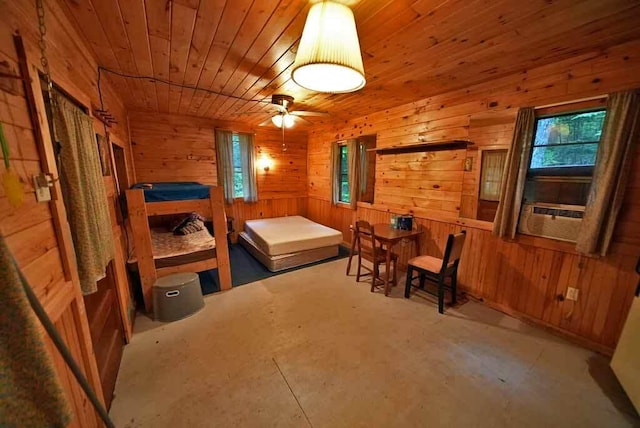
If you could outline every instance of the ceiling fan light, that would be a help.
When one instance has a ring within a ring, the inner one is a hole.
[[[293,116],[287,113],[288,114],[286,114],[282,116],[282,121],[285,127],[287,128],[291,128],[294,124],[295,123],[294,118]]]
[[[292,79],[299,85],[307,89],[318,92],[341,93],[353,92],[364,87],[366,81],[358,37],[353,13],[348,6],[330,1],[323,1],[312,6],[307,18],[292,70]]]
[[[287,113],[285,114],[278,114],[274,116],[271,118],[272,122],[276,127],[280,128],[284,125],[285,128],[291,128],[295,123],[294,117]]]
[[[271,118],[272,122],[276,127],[281,128],[283,124],[283,116],[279,114],[277,115],[276,115]]]

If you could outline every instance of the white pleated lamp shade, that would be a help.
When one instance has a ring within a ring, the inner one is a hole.
[[[345,5],[329,1],[314,4],[309,11],[292,70],[292,79],[299,85],[312,91],[334,93],[344,93],[356,91],[364,87],[366,81],[358,37],[353,13],[350,8]]]

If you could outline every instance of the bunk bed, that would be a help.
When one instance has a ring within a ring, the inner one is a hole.
[[[227,227],[222,188],[202,185],[198,183],[186,182],[184,183],[163,183],[139,184],[126,191],[128,216],[132,233],[134,250],[129,261],[131,266],[139,273],[145,310],[152,312],[152,288],[157,278],[175,273],[188,272],[198,272],[218,268],[221,290],[227,290],[232,287],[227,238]],[[162,231],[149,226],[149,217],[165,215],[179,214],[195,212],[213,221],[213,237],[205,230],[184,236],[178,236],[169,231]]]
[[[298,216],[283,217],[254,220],[246,220],[245,225],[245,231],[240,233],[239,238],[240,244],[269,270],[275,272],[307,264],[337,256],[339,252],[339,246],[343,238],[341,232],[323,225],[314,222],[304,217]]]

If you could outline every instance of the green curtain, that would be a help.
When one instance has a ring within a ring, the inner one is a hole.
[[[15,427],[64,427],[71,421],[71,413],[49,355],[46,349],[35,317],[30,307],[17,270],[4,239],[0,235],[0,313],[0,426]]]
[[[596,159],[596,163],[587,203],[576,247],[577,251],[584,254],[595,254],[606,255],[612,238],[618,214],[622,205],[628,176],[640,134],[640,94],[638,90],[610,94],[607,101],[607,111]]]
[[[64,200],[73,240],[81,288],[85,295],[97,291],[97,281],[105,277],[106,267],[114,256],[114,252],[111,223],[99,154],[91,117],[64,96],[58,92],[52,105],[55,135],[60,147],[59,161],[60,179]]]
[[[359,188],[360,176],[360,153],[358,139],[351,139],[347,141],[348,171],[350,201],[350,208],[354,210],[357,209],[357,204],[360,194]]]
[[[515,238],[516,229],[519,218],[532,143],[535,124],[535,108],[521,108],[518,112],[512,141],[502,178],[501,189],[501,196],[493,226],[493,234],[500,237]]]
[[[254,134],[249,134],[239,133],[238,136],[240,147],[242,169],[243,187],[243,197],[245,202],[256,202],[258,199],[256,177],[256,169],[255,165],[256,159],[254,143]]]
[[[233,161],[232,157],[233,151],[233,135],[231,131],[216,129],[215,132],[215,144],[217,159],[218,184],[223,186],[225,201],[228,204],[232,204],[234,199],[233,172]]]

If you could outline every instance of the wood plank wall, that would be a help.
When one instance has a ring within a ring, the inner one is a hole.
[[[428,254],[441,255],[448,234],[465,228],[470,235],[461,261],[460,283],[469,293],[502,310],[548,326],[604,352],[610,352],[615,346],[638,279],[633,271],[640,249],[640,150],[636,153],[623,209],[620,215],[611,256],[599,259],[576,255],[572,245],[546,239],[522,236],[512,243],[492,237],[490,223],[460,218],[460,200],[476,190],[472,177],[465,178],[463,168],[465,156],[477,157],[473,151],[457,150],[416,154],[378,155],[374,205],[359,203],[357,211],[330,204],[328,159],[331,141],[377,132],[379,146],[417,143],[420,136],[428,140],[456,138],[473,139],[476,145],[509,145],[515,114],[519,106],[538,106],[581,99],[620,90],[640,87],[640,40],[604,51],[584,54],[559,63],[523,71],[519,74],[425,99],[349,121],[314,129],[309,134],[308,162],[309,195],[308,214],[311,219],[341,230],[346,239],[350,236],[349,227],[357,218],[374,222],[389,222],[390,213],[413,212],[429,232],[423,239]],[[556,300],[570,286],[580,288],[580,298],[577,303]],[[411,254],[411,248],[400,248],[402,266]]]
[[[18,208],[11,207],[0,189],[0,232],[7,242],[18,263],[76,359],[87,373],[91,371],[82,356],[86,345],[83,326],[88,333],[88,326],[81,297],[69,300],[61,297],[69,294],[69,284],[64,279],[59,243],[56,238],[51,211],[48,204],[36,202],[31,176],[42,171],[23,89],[16,80],[16,93],[0,90],[0,116],[11,150],[10,159],[11,165],[21,177],[26,192],[24,204]],[[46,14],[48,57],[54,81],[75,97],[98,106],[96,63],[87,45],[82,42],[56,2],[46,0]],[[17,73],[17,57],[12,38],[13,31],[18,30],[23,37],[30,60],[38,65],[40,56],[37,43],[37,15],[34,2],[18,1],[0,2],[0,13],[3,23],[0,27],[0,62],[5,62]],[[102,426],[89,401],[49,339],[45,339],[69,402],[74,412],[74,419],[71,426],[78,427]],[[106,106],[116,117],[119,123],[111,131],[130,155],[126,112],[122,104],[111,88],[110,82],[106,79],[102,81]]]
[[[130,116],[133,153],[137,182],[178,181],[198,181],[205,184],[218,185],[215,144],[215,127],[241,132],[255,132],[255,144],[258,158],[265,156],[273,162],[269,171],[257,169],[258,203],[245,203],[239,199],[226,207],[227,214],[234,217],[234,227],[236,232],[244,230],[244,220],[291,215],[304,215],[306,211],[307,181],[307,132],[296,130],[287,130],[285,134],[286,151],[282,151],[282,136],[280,130],[270,126],[253,129],[238,123],[213,121],[209,119],[187,116],[140,112],[131,112]],[[232,238],[237,239],[237,232]]]

